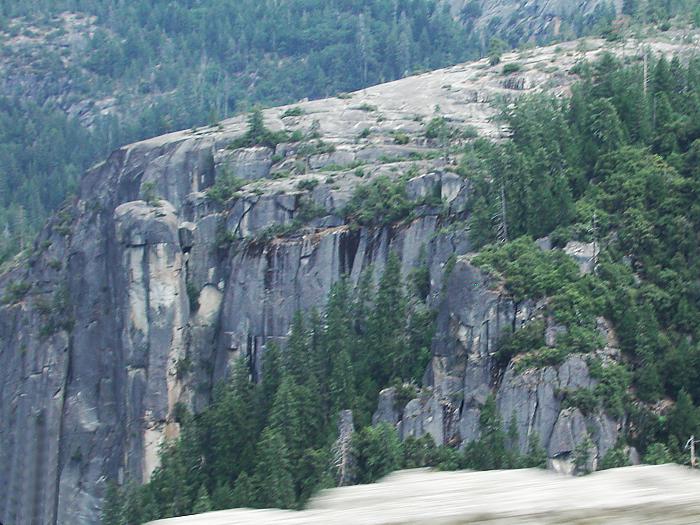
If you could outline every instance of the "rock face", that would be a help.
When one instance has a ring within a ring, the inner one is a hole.
[[[559,367],[517,372],[515,365],[500,373],[491,359],[502,329],[518,328],[536,314],[538,304],[516,304],[470,262],[471,248],[465,225],[470,180],[450,171],[454,160],[423,134],[426,123],[435,115],[436,105],[452,127],[471,126],[479,135],[498,139],[505,133],[491,117],[498,111],[487,102],[501,96],[515,96],[545,84],[557,93],[565,93],[574,76],[554,72],[550,78],[537,68],[538,56],[564,71],[583,55],[569,56],[576,43],[543,49],[522,63],[527,86],[515,95],[502,87],[500,69],[489,68],[486,61],[413,77],[340,98],[300,103],[301,117],[283,117],[286,108],[266,110],[265,119],[269,129],[296,131],[307,137],[303,142],[279,145],[274,152],[261,148],[231,151],[225,147],[245,130],[244,117],[221,123],[223,127],[176,133],[124,147],[85,174],[76,197],[54,216],[40,235],[29,258],[0,276],[0,335],[0,519],[10,524],[97,524],[107,479],[145,481],[156,465],[158,444],[179,432],[174,415],[180,403],[198,412],[209,402],[213,384],[226,377],[233,360],[242,353],[250,358],[256,379],[267,342],[286,338],[294,312],[322,305],[333,282],[346,273],[354,284],[370,265],[379,276],[390,250],[400,255],[404,277],[415,267],[427,265],[430,281],[428,305],[438,311],[437,330],[421,396],[399,408],[385,391],[375,420],[397,425],[403,437],[431,434],[438,443],[458,445],[477,437],[480,408],[489,393],[495,393],[504,420],[515,416],[523,450],[534,433],[564,470],[573,446],[589,435],[598,458],[614,443],[619,422],[602,413],[584,415],[561,405],[561,389],[593,385],[585,363],[575,356]],[[410,198],[439,197],[443,206],[418,205],[411,219],[382,227],[351,228],[342,211],[357,186],[379,176],[405,175]],[[207,197],[205,192],[231,169],[246,184],[224,204]],[[409,135],[409,144],[397,144],[396,131]],[[670,53],[684,48],[664,43],[663,50]],[[589,45],[591,57],[600,50]]]

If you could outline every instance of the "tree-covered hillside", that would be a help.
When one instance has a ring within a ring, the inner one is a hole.
[[[0,0],[0,68],[4,78],[0,85],[0,262],[27,245],[48,215],[70,191],[82,171],[120,145],[169,131],[216,123],[219,119],[250,108],[253,104],[272,105],[327,96],[399,78],[416,71],[438,68],[526,42],[532,35],[507,33],[499,20],[477,29],[484,2],[471,1],[455,16],[438,0],[310,0],[287,2],[248,0],[212,0],[124,2],[112,0],[72,0],[17,2]],[[609,6],[570,21],[558,38],[567,38],[610,30],[615,11]],[[537,35],[540,43],[555,35]]]

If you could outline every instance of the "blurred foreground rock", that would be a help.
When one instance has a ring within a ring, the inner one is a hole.
[[[480,523],[501,524],[636,524],[645,523],[688,524],[700,522],[700,474],[676,465],[627,467],[599,472],[588,476],[575,478],[535,469],[480,472],[435,472],[419,469],[394,473],[378,484],[346,487],[325,491],[311,501],[309,509],[301,512],[273,510],[231,510],[157,521],[152,525],[344,524],[447,524]]]

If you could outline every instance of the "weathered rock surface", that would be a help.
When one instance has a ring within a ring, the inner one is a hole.
[[[513,366],[500,375],[492,360],[501,331],[518,328],[537,313],[537,304],[514,304],[492,280],[469,263],[472,250],[465,224],[470,181],[450,171],[453,160],[423,135],[424,126],[435,114],[435,105],[453,127],[471,126],[481,136],[498,139],[507,134],[492,117],[498,112],[488,101],[543,89],[564,95],[575,77],[565,73],[580,57],[599,54],[601,42],[590,41],[589,52],[576,51],[576,42],[539,50],[528,57],[504,56],[505,62],[519,60],[529,81],[516,93],[502,86],[500,68],[490,68],[485,60],[412,77],[340,98],[300,103],[303,116],[283,119],[284,107],[264,111],[270,129],[320,133],[321,138],[276,148],[229,151],[225,147],[245,130],[245,117],[231,119],[218,128],[178,132],[121,148],[84,175],[77,196],[45,226],[29,259],[0,277],[0,296],[11,297],[0,309],[0,518],[8,523],[93,524],[98,522],[106,479],[145,481],[156,464],[158,444],[178,434],[174,411],[179,403],[199,411],[208,403],[214,382],[226,377],[233,360],[242,353],[250,357],[256,377],[267,342],[285,340],[294,312],[322,305],[331,285],[344,273],[355,283],[369,266],[380,276],[390,250],[400,255],[403,275],[425,263],[430,274],[429,306],[437,310],[437,332],[421,395],[403,408],[384,398],[375,419],[396,425],[403,437],[431,434],[436,442],[458,445],[477,437],[480,408],[493,391],[505,421],[515,413],[522,449],[535,432],[552,458],[566,462],[573,444],[589,434],[599,456],[613,444],[619,424],[600,412],[584,416],[561,407],[560,389],[593,384],[584,362],[574,356],[561,366],[517,373]],[[443,207],[420,206],[411,220],[383,227],[350,228],[342,211],[356,186],[383,174],[392,177],[410,173],[407,190],[412,198],[440,195]],[[228,166],[249,182],[224,205],[206,197],[206,191]],[[395,144],[393,132],[408,132],[410,144]],[[658,50],[669,52],[686,49],[685,44],[662,44]],[[537,64],[555,65],[559,72],[548,76]],[[614,335],[607,329],[611,356],[615,356]],[[609,49],[622,53],[621,45]]]

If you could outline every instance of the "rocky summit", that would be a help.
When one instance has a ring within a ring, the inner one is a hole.
[[[242,355],[249,359],[254,380],[261,376],[262,359],[271,342],[285,344],[295,312],[322,308],[332,285],[346,274],[354,287],[370,266],[378,278],[391,252],[398,254],[404,278],[420,267],[427,267],[427,304],[438,314],[422,389],[408,400],[398,386],[382,390],[372,421],[393,424],[402,439],[430,434],[436,443],[458,447],[478,438],[481,408],[492,393],[504,422],[514,421],[522,453],[528,450],[529,436],[538,435],[552,469],[567,473],[574,469],[574,451],[585,442],[590,470],[616,443],[625,418],[600,406],[588,411],[562,402],[562,392],[597,386],[586,357],[572,352],[563,362],[544,366],[496,365],[494,354],[504,328],[516,330],[544,308],[540,300],[515,300],[496,277],[471,264],[475,250],[466,223],[473,186],[470,173],[458,173],[456,150],[480,138],[506,142],[511,132],[498,116],[518,98],[540,91],[566,98],[578,76],[574,66],[608,51],[629,63],[639,63],[646,54],[686,57],[698,43],[697,33],[667,33],[657,39],[610,42],[591,39],[503,54],[497,65],[486,59],[413,76],[352,93],[262,111],[263,125],[271,134],[283,132],[287,140],[251,145],[245,143],[251,126],[243,115],[211,126],[177,132],[122,147],[83,175],[76,196],[55,213],[38,237],[28,258],[9,266],[0,279],[0,334],[0,514],[11,523],[98,524],[107,480],[146,482],[157,466],[159,446],[180,433],[177,412],[182,406],[197,414],[210,403],[214,385],[229,376],[233,362]],[[411,215],[377,225],[350,220],[346,209],[359,188],[373,181],[402,178],[413,209]],[[595,351],[604,363],[620,360],[619,345],[609,319],[596,320],[602,343]],[[597,253],[593,243],[574,243],[564,248],[586,273]],[[560,326],[548,317],[545,328],[548,341],[555,341]],[[551,248],[548,239],[540,240],[543,251]]]

